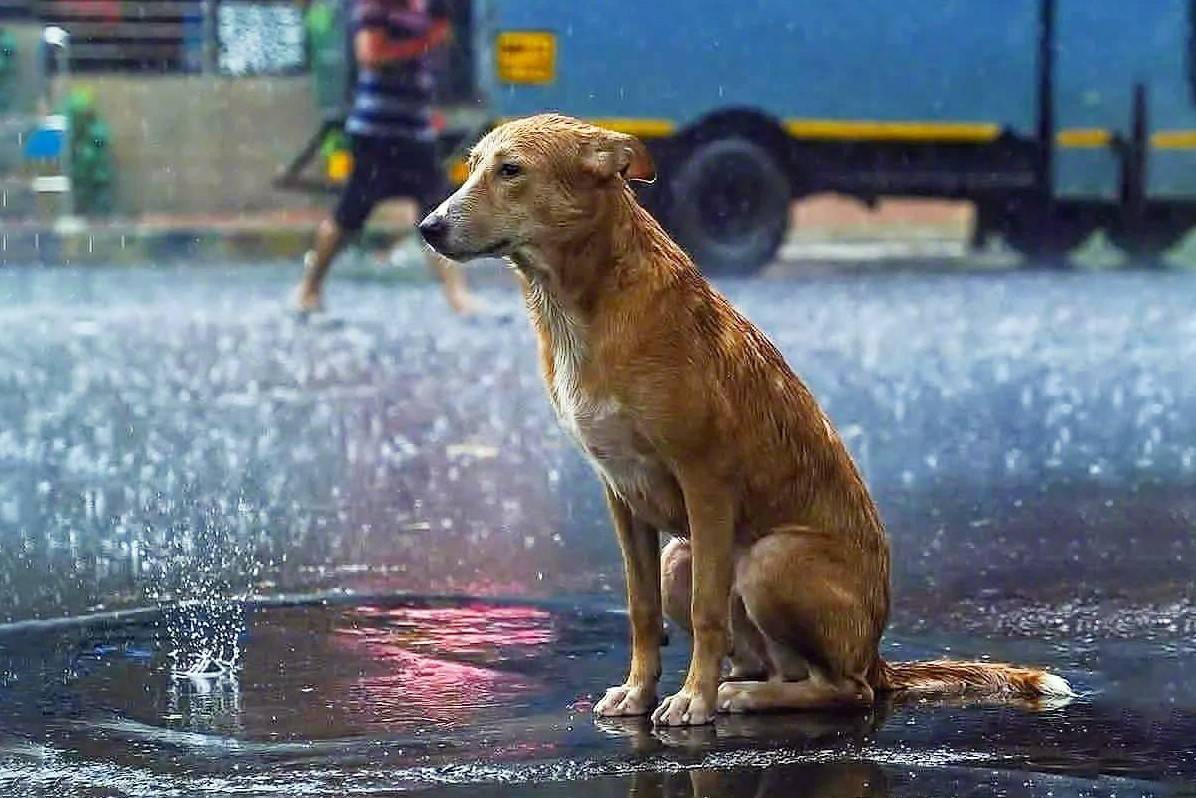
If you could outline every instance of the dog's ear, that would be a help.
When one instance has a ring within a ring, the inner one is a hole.
[[[655,165],[645,145],[633,136],[620,133],[605,131],[603,137],[596,141],[588,144],[582,155],[582,163],[585,169],[603,179],[609,179],[618,174],[629,180],[652,182],[656,175]]]

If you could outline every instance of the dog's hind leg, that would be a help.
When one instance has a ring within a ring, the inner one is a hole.
[[[725,681],[720,686],[718,696],[718,711],[731,713],[830,709],[840,707],[871,705],[874,693],[865,681],[852,678],[832,680],[816,668],[809,667],[807,678],[797,681],[786,681],[775,679],[767,681]]]
[[[728,678],[732,680],[750,680],[767,678],[770,673],[769,661],[766,642],[760,631],[751,620],[747,614],[743,599],[737,591],[733,591],[731,596],[730,627],[732,642],[730,657],[731,666]]]
[[[884,621],[885,591],[869,592],[869,583],[884,573],[872,574],[857,564],[849,568],[837,555],[838,539],[814,531],[798,529],[769,535],[755,543],[738,561],[735,588],[742,598],[747,617],[762,636],[770,668],[770,680],[726,682],[719,687],[718,709],[725,712],[747,712],[828,708],[871,704],[874,696],[867,675],[876,658],[876,648]]]
[[[688,541],[680,538],[671,538],[663,548],[661,554],[661,589],[663,612],[667,619],[691,636],[693,632],[691,612],[692,588],[692,553]]]
[[[665,616],[674,624],[692,636],[691,604],[692,600],[692,553],[688,541],[675,537],[663,548],[661,556],[662,597]],[[729,618],[731,639],[730,658],[731,666],[730,679],[765,678],[768,673],[763,637],[748,618],[741,597],[732,592]]]

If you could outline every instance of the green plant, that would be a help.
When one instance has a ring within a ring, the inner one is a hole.
[[[315,100],[322,113],[329,115],[342,111],[347,98],[347,91],[351,71],[347,56],[344,6],[336,0],[314,0],[309,7],[305,18],[307,54]]]
[[[76,212],[99,216],[113,211],[113,189],[115,169],[111,153],[110,130],[97,111],[92,94],[84,89],[75,89],[66,97],[60,112],[67,116],[70,130],[70,173]]]
[[[322,155],[326,160],[338,151],[349,150],[348,140],[342,129],[331,129],[325,136],[322,142],[320,150]]]
[[[15,37],[7,30],[0,27],[0,111],[8,110],[12,104],[17,74],[16,42]]]

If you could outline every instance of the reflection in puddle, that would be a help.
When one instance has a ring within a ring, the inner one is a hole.
[[[764,769],[743,769],[721,770],[699,768],[678,774],[668,774],[645,772],[636,773],[628,779],[628,798],[712,798],[732,795],[753,798],[788,798],[799,795],[803,798],[877,798],[890,795],[885,771],[877,764],[865,760],[820,764],[795,765]]]
[[[486,662],[499,662],[537,655],[537,647],[553,642],[550,613],[531,607],[472,604],[460,607],[360,607],[335,631],[337,646],[373,663],[372,668],[384,667],[384,672],[362,676],[354,683],[354,691],[363,693],[361,702],[379,720],[398,716],[421,717],[434,724],[460,724],[485,708],[510,703],[524,693],[539,689],[528,677],[453,658],[477,659]]]
[[[344,633],[366,635],[374,639],[379,635],[407,647],[426,648],[444,653],[463,654],[492,654],[501,650],[509,657],[513,649],[538,646],[552,642],[551,613],[532,607],[476,603],[458,607],[410,607],[386,608],[366,606],[356,608],[353,628],[338,630]],[[377,625],[378,629],[361,629],[364,624]]]

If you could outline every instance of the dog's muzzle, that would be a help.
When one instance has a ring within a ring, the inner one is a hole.
[[[434,249],[441,252],[448,236],[449,225],[445,217],[437,212],[432,212],[418,224],[418,229],[425,242]]]

